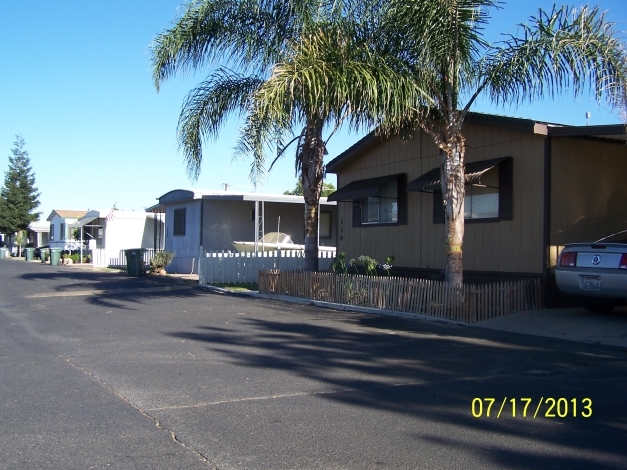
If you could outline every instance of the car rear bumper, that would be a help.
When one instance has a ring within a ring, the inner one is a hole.
[[[603,298],[614,298],[627,299],[627,270],[622,271],[614,270],[607,272],[598,269],[589,271],[581,268],[556,267],[555,271],[556,281],[559,290],[568,294],[573,294]]]

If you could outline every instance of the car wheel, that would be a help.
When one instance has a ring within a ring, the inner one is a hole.
[[[604,300],[592,298],[585,298],[583,302],[583,307],[588,311],[592,313],[608,313],[612,311],[616,305],[615,303],[610,300]]]

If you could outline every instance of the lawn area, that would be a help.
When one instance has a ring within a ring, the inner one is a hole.
[[[254,291],[258,291],[258,283],[218,283],[213,285],[225,289],[235,292]]]

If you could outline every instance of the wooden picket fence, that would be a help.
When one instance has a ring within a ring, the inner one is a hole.
[[[454,286],[445,282],[411,278],[384,277],[316,272],[267,270],[259,272],[258,284],[260,293],[289,295],[302,298],[426,315],[466,323],[471,323],[519,311],[525,311],[543,308],[543,290],[540,280],[525,280],[479,285]]]

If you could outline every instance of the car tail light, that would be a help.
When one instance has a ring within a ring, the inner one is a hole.
[[[576,262],[577,254],[576,252],[562,252],[560,256],[559,265],[561,266],[572,267],[576,266]]]
[[[622,254],[619,264],[619,269],[627,269],[627,253],[623,253],[625,254]]]

